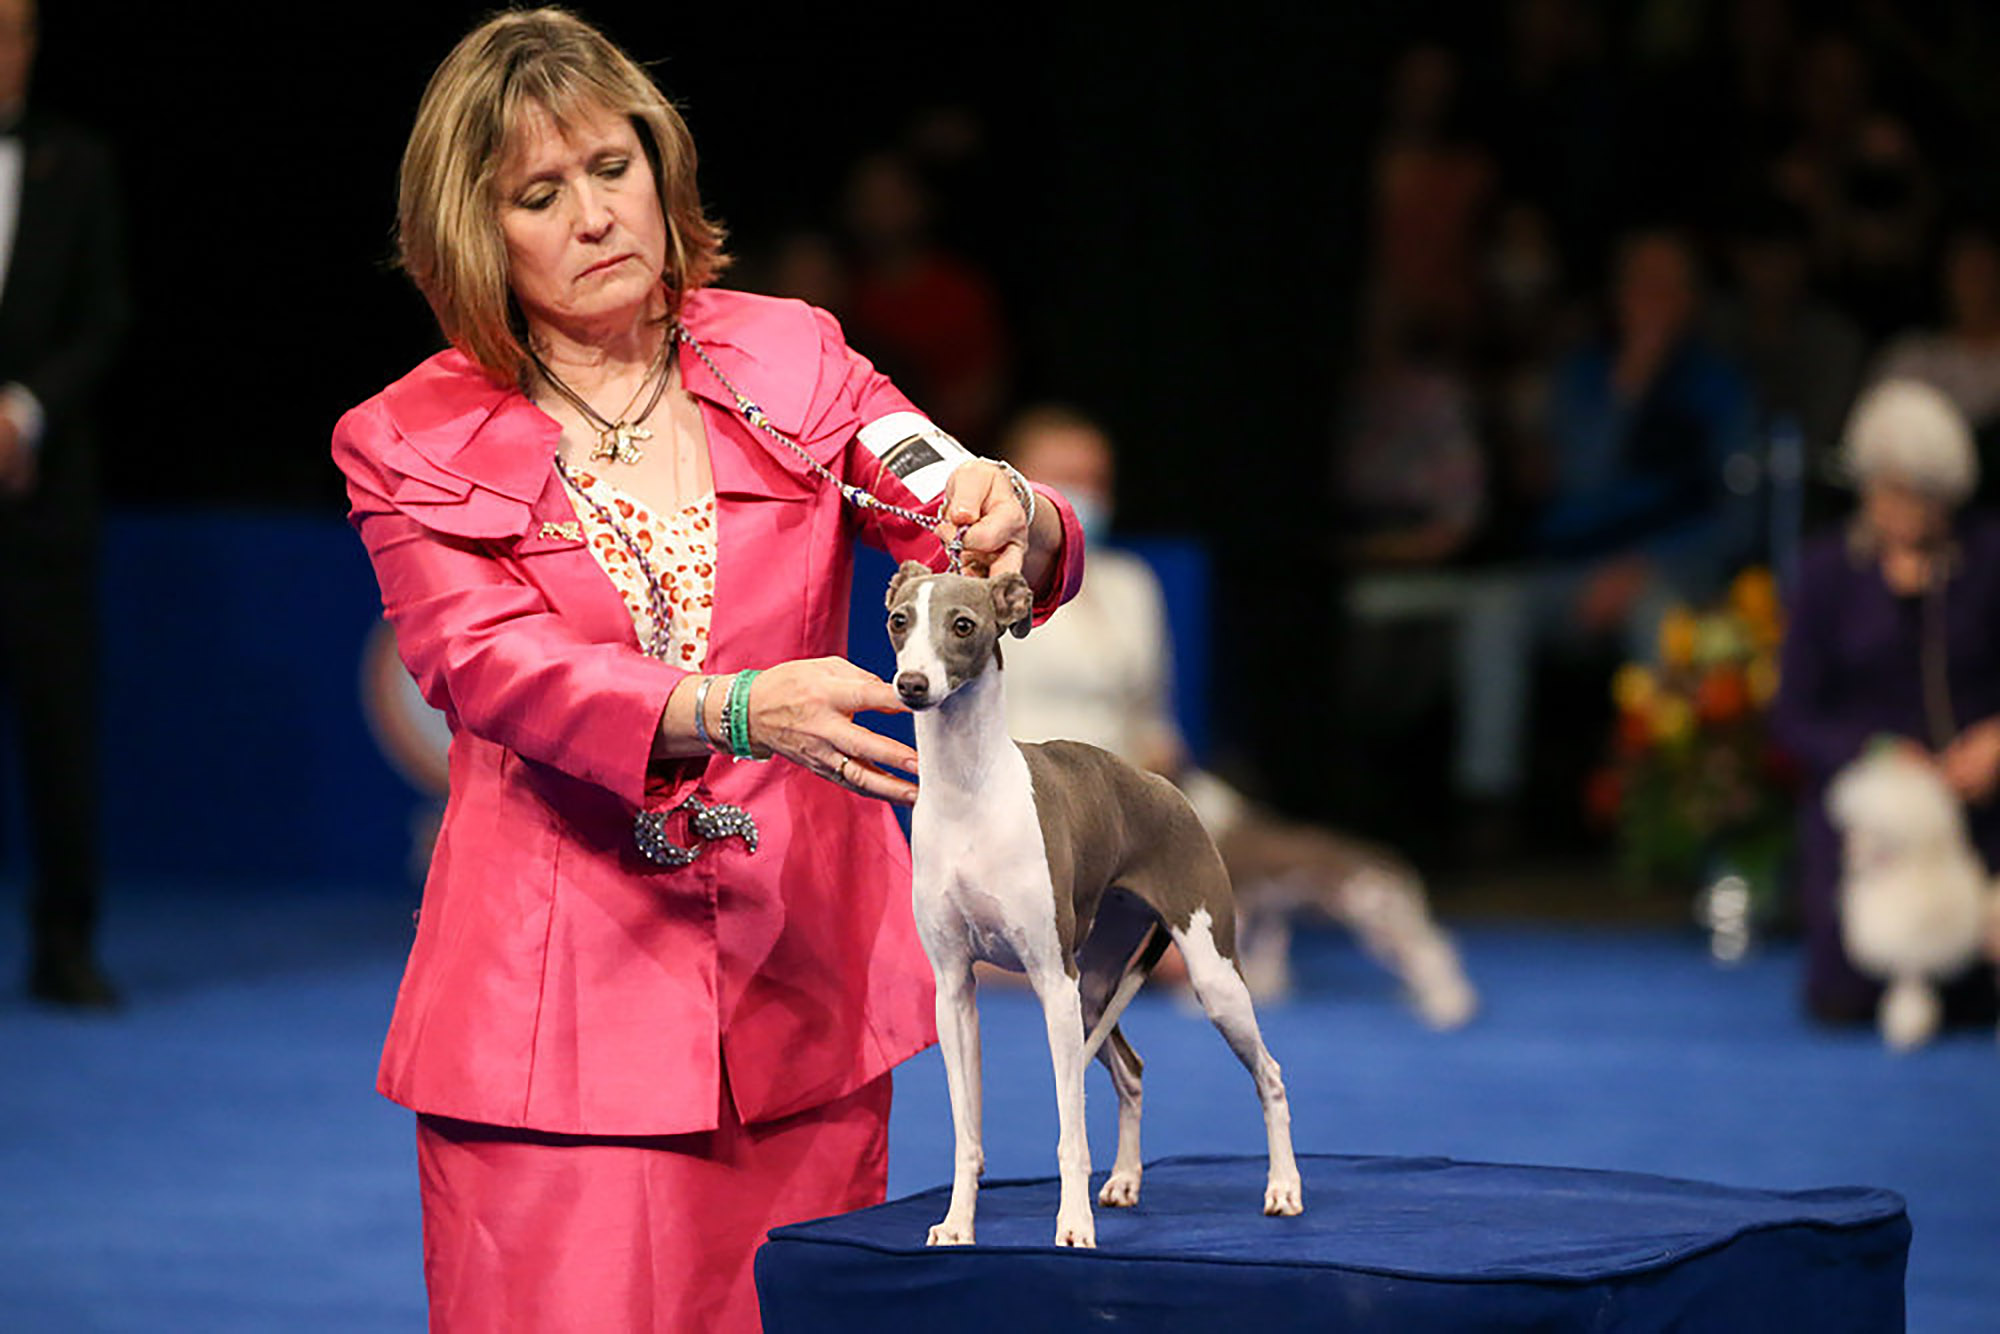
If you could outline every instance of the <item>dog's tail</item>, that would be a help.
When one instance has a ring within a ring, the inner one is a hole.
[[[1160,923],[1155,921],[1106,1004],[1098,1022],[1086,1037],[1083,1050],[1083,1064],[1087,1067],[1117,1023],[1123,1011],[1142,987],[1165,953],[1170,942],[1168,933]]]

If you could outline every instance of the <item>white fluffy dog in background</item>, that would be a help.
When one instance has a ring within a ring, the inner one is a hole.
[[[1972,965],[1987,948],[1989,935],[2000,938],[2000,923],[1987,871],[1968,838],[1963,808],[1942,777],[1927,760],[1900,747],[1875,747],[1841,771],[1830,785],[1827,802],[1830,818],[1844,836],[1841,908],[1844,946],[1857,969],[1886,983],[1877,1016],[1878,1027],[1887,1045],[1902,1051],[1927,1043],[1937,1030],[1941,1011],[1936,986]]]

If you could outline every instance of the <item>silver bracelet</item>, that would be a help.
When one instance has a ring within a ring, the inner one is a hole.
[[[707,749],[722,753],[711,736],[705,721],[705,706],[709,691],[717,677],[710,675],[704,675],[698,685],[694,703],[695,713],[695,728],[698,738]]]
[[[1031,529],[1037,513],[1037,496],[1024,475],[1012,464],[1002,459],[985,459],[1000,468],[1006,473],[1018,503],[1025,513],[1027,526]]]

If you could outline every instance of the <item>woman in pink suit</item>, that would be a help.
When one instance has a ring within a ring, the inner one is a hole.
[[[941,534],[958,533],[969,570],[1022,570],[1038,590],[1038,619],[1076,590],[1082,538],[1063,501],[960,449],[844,343],[832,319],[806,305],[717,290],[721,233],[702,213],[686,127],[644,73],[593,29],[559,10],[497,16],[461,41],[430,81],[402,163],[401,256],[453,345],[341,418],[333,445],[405,664],[451,725],[450,795],[382,1064],[381,1090],[416,1113],[432,1329],[676,1330],[757,1328],[751,1257],[768,1227],[882,1199],[890,1068],[933,1040],[930,977],[910,920],[908,851],[887,804],[914,799],[912,751],[853,723],[855,711],[899,709],[893,689],[843,658],[852,543],[858,536],[942,566]]]

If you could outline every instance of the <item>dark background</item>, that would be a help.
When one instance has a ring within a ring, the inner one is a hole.
[[[1047,8],[678,6],[598,3],[580,10],[651,68],[688,117],[701,151],[703,191],[740,252],[828,209],[847,165],[926,107],[961,102],[987,124],[990,217],[954,220],[985,243],[1021,339],[1025,389],[1086,397],[1145,460],[1127,479],[1131,517],[1140,527],[1204,527],[1215,519],[1215,444],[1324,455],[1325,374],[1341,333],[1339,282],[1352,265],[1369,74],[1399,29],[1382,5],[1331,6],[1320,16],[1239,9],[1226,25]],[[425,78],[454,40],[490,6],[345,6],[320,10],[140,7],[88,1],[47,6],[34,98],[108,134],[123,170],[140,319],[117,391],[156,424],[174,404],[201,409],[200,467],[179,442],[140,439],[129,414],[109,461],[114,498],[334,507],[341,497],[323,445],[336,416],[438,346],[425,307],[390,264],[396,163]],[[1248,499],[1269,474],[1225,483]]]
[[[1280,615],[1309,640],[1323,592],[1328,393],[1362,232],[1358,219],[1371,81],[1406,25],[1395,5],[1235,6],[1189,18],[1141,7],[645,5],[596,3],[580,11],[652,68],[695,132],[705,195],[740,253],[826,213],[853,158],[893,139],[919,109],[948,103],[970,107],[988,128],[978,215],[949,220],[1000,283],[1018,349],[1021,396],[1063,396],[1104,417],[1125,447],[1121,526],[1208,537],[1228,602],[1250,623]],[[139,319],[107,405],[107,484],[114,503],[275,506],[339,512],[343,497],[325,447],[334,419],[440,345],[421,298],[391,264],[396,163],[426,77],[444,53],[490,6],[161,7],[86,1],[46,5],[33,98],[107,134],[121,167]],[[1270,687],[1283,665],[1251,662]]]
[[[1334,815],[1325,776],[1341,745],[1326,693],[1340,654],[1329,461],[1334,414],[1366,258],[1369,154],[1389,65],[1412,39],[1449,41],[1475,86],[1498,60],[1507,5],[1385,3],[1159,5],[640,5],[601,0],[580,10],[653,70],[693,126],[706,198],[746,257],[797,225],[825,224],[849,163],[900,134],[922,109],[963,105],[986,127],[984,152],[946,232],[998,284],[1016,345],[1015,398],[1064,398],[1103,418],[1121,444],[1120,527],[1200,537],[1215,560],[1217,730],[1259,775],[1264,793],[1303,813]],[[425,78],[488,5],[149,6],[79,0],[46,4],[34,98],[109,135],[123,173],[139,321],[106,405],[110,497],[125,506],[247,506],[338,514],[343,498],[325,447],[334,418],[439,346],[427,309],[390,262],[396,163]],[[1671,214],[1696,221],[1727,188],[1709,169],[1719,133],[1700,62],[1662,74],[1625,68],[1617,42],[1667,14],[1703,16],[1720,32],[1729,3],[1621,1],[1598,6],[1610,35],[1603,123],[1576,117],[1562,133],[1615,139],[1614,171],[1567,186],[1594,202],[1605,224]],[[1834,15],[1876,44],[1880,82],[1969,194],[1989,179],[1993,98],[1975,77],[1953,86],[1879,34],[1912,31],[1965,65],[1995,50],[1986,6],[1950,1],[1886,4],[1792,5],[1802,32]],[[1566,257],[1586,277],[1597,256]]]

